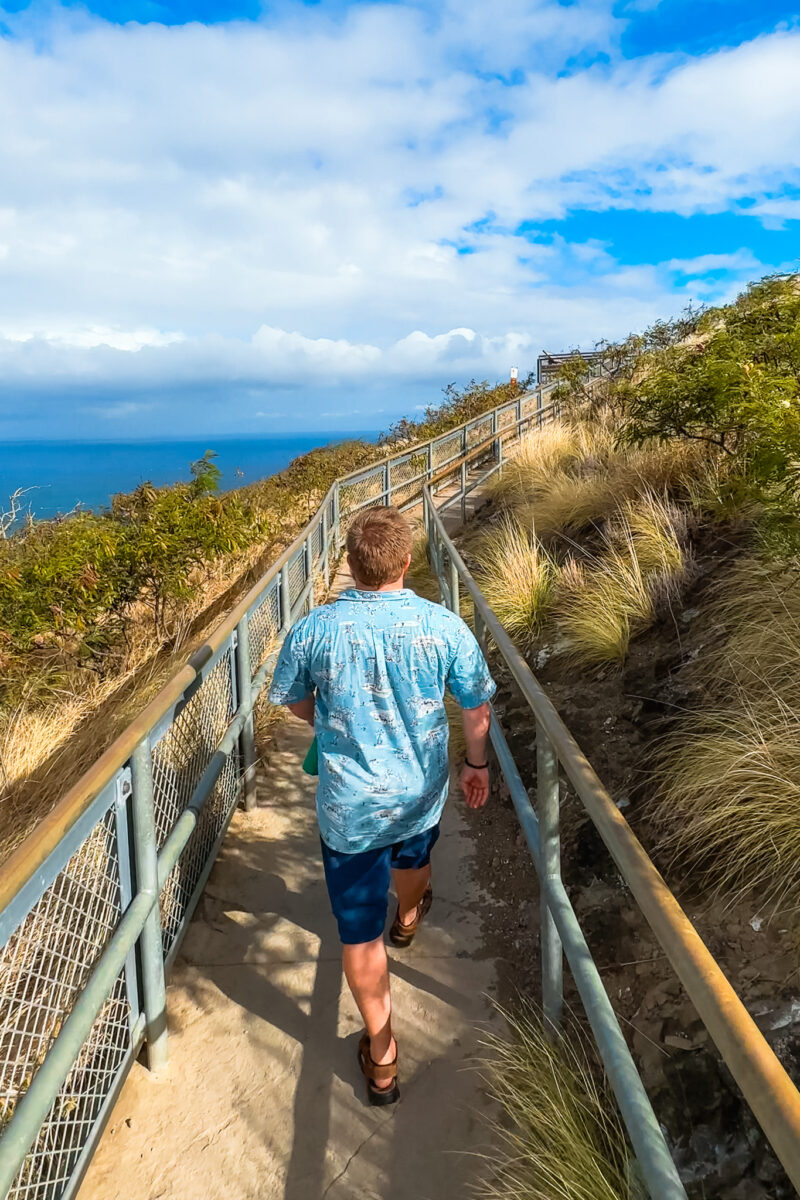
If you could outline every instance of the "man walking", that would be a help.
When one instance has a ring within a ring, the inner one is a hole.
[[[432,902],[430,858],[449,786],[448,725],[443,700],[447,688],[462,709],[467,756],[459,781],[468,807],[481,808],[489,797],[489,779],[486,749],[494,684],[473,634],[458,616],[403,587],[411,556],[411,534],[407,522],[395,508],[371,508],[354,519],[347,536],[348,563],[356,585],[331,604],[315,609],[292,628],[283,645],[270,689],[270,701],[284,705],[315,728],[319,755],[317,808],[326,881],[343,948],[343,970],[365,1025],[358,1053],[371,1104],[389,1104],[399,1099],[397,1046],[392,1033],[390,987],[384,935],[391,881],[399,903],[389,936],[398,948],[410,945]]]

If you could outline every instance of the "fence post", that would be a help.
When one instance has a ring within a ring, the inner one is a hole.
[[[329,504],[326,503],[323,510],[321,527],[322,531],[323,576],[326,592],[329,590],[330,584],[329,549],[328,541],[329,537]]]
[[[254,725],[254,713],[251,711],[245,722],[240,735],[239,743],[242,765],[243,793],[244,807],[247,812],[256,808],[256,768],[257,758]],[[239,706],[252,703],[252,669],[249,630],[249,619],[246,613],[237,626],[236,659],[236,673],[238,700]]]
[[[450,573],[449,586],[451,602],[451,609],[456,615],[460,615],[459,575],[454,560],[450,556]]]
[[[280,576],[280,598],[281,620],[281,630],[286,636],[291,625],[291,605],[289,577],[289,565],[287,560],[281,569]]]
[[[497,433],[497,415],[496,410],[493,410],[491,414],[491,434],[494,435]],[[499,461],[499,444],[497,440],[494,440],[492,449],[493,455],[496,461]]]
[[[333,498],[334,512],[334,541],[335,551],[338,555],[342,547],[341,528],[340,497],[340,491],[338,481],[334,484],[334,494]]]
[[[384,504],[388,507],[391,503],[391,471],[390,462],[388,458],[384,466],[383,476],[384,496]]]
[[[537,424],[540,429],[543,423],[543,417],[542,413],[543,407],[543,397],[541,385],[537,388]]]
[[[485,654],[486,650],[485,627],[483,619],[481,615],[476,609],[474,613],[474,625],[475,636],[481,650]]]
[[[154,807],[152,761],[149,740],[147,736],[134,750],[131,760],[133,841],[134,845],[135,883],[136,893],[151,892],[154,898],[153,905],[143,927],[139,941],[147,1046],[148,1068],[155,1071],[165,1066],[168,1058],[164,960],[159,902],[157,852]]]
[[[559,792],[558,759],[551,742],[541,724],[537,721],[536,732],[537,774],[537,813],[539,824],[542,880],[547,876],[561,878],[559,818]],[[563,1001],[563,957],[560,939],[547,903],[545,887],[540,886],[542,1004],[545,1023],[554,1033],[560,1025]]]
[[[460,471],[461,505],[461,514],[462,524],[466,524],[466,498],[467,476],[467,467],[465,462],[462,461]]]
[[[306,537],[304,548],[305,576],[305,582],[312,581],[312,585],[309,597],[310,607],[313,608],[315,599],[313,580],[313,563],[312,540],[312,535],[310,532]]]

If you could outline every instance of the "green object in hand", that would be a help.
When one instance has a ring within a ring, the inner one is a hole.
[[[302,770],[306,773],[312,776],[318,776],[319,772],[318,755],[318,745],[316,735],[313,739],[302,765]]]

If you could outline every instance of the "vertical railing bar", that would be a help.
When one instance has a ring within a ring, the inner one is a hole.
[[[554,1032],[558,1030],[561,1020],[563,1001],[563,958],[561,942],[547,900],[547,889],[544,883],[545,876],[561,880],[559,813],[559,783],[558,760],[554,748],[541,724],[537,720],[536,731],[537,784],[537,815],[539,824],[542,882],[540,893],[541,901],[541,940],[542,1006],[546,1025]]]
[[[329,540],[329,517],[328,504],[326,503],[323,509],[322,516],[322,545],[321,549],[323,561],[323,576],[326,594],[330,587]]]
[[[337,480],[334,486],[333,502],[334,516],[333,527],[334,525],[334,543],[337,555],[340,553],[342,547],[341,526],[341,508],[340,487]]]
[[[313,533],[309,532],[304,543],[305,582],[312,580],[312,586],[310,594],[310,607],[313,607],[314,601],[313,570],[313,544],[312,546]]]
[[[118,772],[116,783],[115,822],[117,857],[120,891],[120,911],[125,911],[135,896],[135,867],[133,855],[130,824],[131,768],[124,768]],[[132,946],[125,963],[126,988],[130,1009],[129,1020],[132,1031],[140,1017],[139,987],[139,973],[137,963],[136,947]]]
[[[256,806],[256,773],[257,755],[255,737],[254,714],[251,710],[245,722],[239,739],[242,771],[242,792],[245,811],[253,811]],[[235,662],[238,687],[239,706],[250,704],[252,696],[252,666],[248,615],[244,614],[237,627],[237,634],[235,650]]]
[[[450,577],[449,581],[450,601],[450,608],[456,615],[460,615],[459,575],[455,561],[450,556]]]
[[[288,633],[291,623],[291,604],[289,574],[289,564],[288,559],[281,568],[280,577],[280,598],[281,630],[284,634]]]
[[[157,898],[145,921],[139,940],[144,1009],[146,1025],[147,1059],[149,1068],[154,1071],[164,1067],[168,1059],[165,979],[160,910]],[[149,738],[145,737],[134,750],[131,760],[132,806],[136,888],[138,892],[150,892],[159,897],[152,760]]]

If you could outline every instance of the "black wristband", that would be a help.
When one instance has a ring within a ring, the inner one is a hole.
[[[483,764],[474,764],[470,762],[467,758],[464,759],[465,765],[473,769],[489,769],[489,763],[487,762]]]

